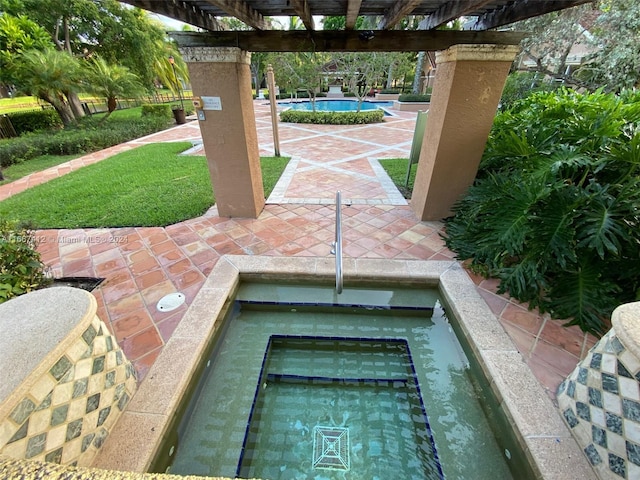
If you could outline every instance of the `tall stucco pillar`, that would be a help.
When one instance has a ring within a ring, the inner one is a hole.
[[[237,48],[193,47],[181,47],[180,50],[188,66],[194,97],[202,97],[204,107],[199,110],[199,122],[219,216],[257,218],[265,204],[251,84],[250,63],[250,53]]]
[[[412,209],[421,220],[439,220],[451,215],[451,208],[472,183],[476,174],[509,70],[520,47],[512,45],[456,45],[437,53],[436,62],[437,66],[432,98],[411,201]]]

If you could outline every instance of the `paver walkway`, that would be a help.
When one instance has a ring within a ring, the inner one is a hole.
[[[440,237],[441,222],[419,222],[378,164],[377,159],[408,157],[416,117],[414,113],[398,112],[382,124],[359,126],[302,125],[280,124],[280,151],[293,158],[258,219],[231,219],[218,216],[214,205],[204,216],[162,228],[137,228],[46,230],[37,232],[42,258],[56,276],[95,276],[107,279],[94,293],[98,301],[99,315],[112,329],[142,380],[176,327],[207,276],[221,255],[228,254],[299,256],[329,256],[335,213],[333,205],[336,190],[341,190],[345,206],[343,212],[344,256],[356,257],[412,259],[454,259]],[[480,293],[496,315],[551,398],[555,398],[555,388],[596,340],[575,327],[568,329],[496,292],[497,282],[472,276]],[[0,199],[74,169],[146,143],[186,140],[196,142],[195,153],[202,150],[198,122],[191,122],[184,125],[77,159],[0,188]],[[256,101],[255,108],[261,155],[273,155],[274,149],[268,106]],[[159,312],[155,304],[166,294],[179,291],[186,295],[186,304],[171,312]]]

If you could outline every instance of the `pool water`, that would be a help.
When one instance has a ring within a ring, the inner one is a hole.
[[[316,111],[334,111],[338,112],[357,111],[357,100],[316,100]],[[382,102],[362,101],[360,108],[361,111],[389,108],[393,106],[393,102]],[[301,102],[293,102],[285,105],[289,106],[295,110],[305,110],[310,111],[313,109],[310,101],[303,101]]]
[[[331,477],[349,473],[352,478],[425,478],[442,479],[442,472],[420,394],[407,342],[402,339],[379,339],[343,337],[276,336],[270,338],[236,476],[243,478],[312,478],[318,475]]]
[[[508,453],[496,440],[471,374],[470,364],[442,309],[435,289],[347,289],[338,297],[330,287],[248,284],[241,284],[234,307],[207,363],[206,370],[175,432],[170,432],[170,473],[248,478],[340,480],[401,478],[406,479],[514,479],[510,469],[513,445]]]

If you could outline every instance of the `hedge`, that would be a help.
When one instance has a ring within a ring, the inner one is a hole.
[[[148,117],[150,116],[161,117],[169,119],[173,118],[172,109],[171,104],[143,104],[141,108],[141,113],[142,117]]]
[[[355,124],[365,124],[382,122],[384,117],[384,111],[379,110],[373,110],[357,112],[329,112],[293,110],[286,110],[280,113],[280,118],[282,122],[297,123],[322,124],[348,125]]]
[[[156,132],[167,128],[173,119],[169,109],[170,119],[158,116],[148,116],[133,120],[109,120],[104,126],[99,126],[92,122],[83,123],[80,127],[45,133],[28,133],[20,137],[0,141],[0,167],[5,167],[43,155],[63,155],[82,154],[96,151]]]
[[[15,223],[0,219],[0,304],[12,298],[42,287],[52,282],[45,273],[47,267],[41,260],[40,255],[37,250],[37,243],[32,231],[26,227]]]
[[[62,128],[63,124],[59,115],[54,109],[42,109],[40,110],[24,111],[14,112],[6,114],[18,135],[30,132],[42,130],[47,130],[55,128]]]
[[[401,94],[403,95],[399,95],[398,101],[401,102],[430,102],[431,98],[431,94]]]

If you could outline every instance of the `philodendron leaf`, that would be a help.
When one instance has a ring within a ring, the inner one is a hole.
[[[618,199],[607,193],[606,189],[597,188],[590,200],[581,213],[581,217],[577,224],[580,231],[578,247],[584,247],[594,249],[600,258],[604,259],[606,254],[619,255],[621,243],[620,239],[626,234],[623,222],[625,214],[619,209]]]
[[[567,325],[580,325],[582,329],[597,335],[603,335],[608,327],[603,319],[609,318],[611,314],[611,305],[615,305],[615,295],[620,289],[611,282],[603,281],[602,276],[597,264],[593,259],[583,258],[575,268],[564,271],[554,279],[553,286],[549,292],[549,308],[556,318],[571,318]]]

